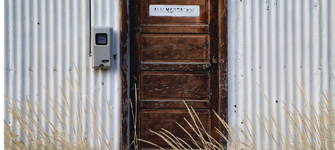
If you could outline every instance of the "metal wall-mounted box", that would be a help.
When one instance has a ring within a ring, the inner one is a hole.
[[[92,60],[93,68],[98,69],[107,69],[111,68],[112,54],[112,48],[113,44],[112,41],[113,41],[112,37],[113,31],[112,27],[92,27],[91,34],[91,44]]]

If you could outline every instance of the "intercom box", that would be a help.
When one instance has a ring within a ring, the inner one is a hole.
[[[113,50],[112,46],[113,46],[112,40],[113,42],[112,36],[113,38],[113,28],[111,27],[92,27],[91,34],[91,46],[92,60],[93,68],[98,69],[107,69],[111,68],[112,64],[112,54]]]

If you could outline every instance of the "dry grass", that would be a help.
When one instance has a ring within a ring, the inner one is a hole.
[[[48,91],[44,88],[49,97],[49,111],[55,118],[56,122],[49,118],[46,112],[41,105],[37,101],[30,103],[26,96],[23,102],[18,100],[16,101],[11,98],[6,98],[8,105],[8,112],[18,124],[14,127],[10,126],[5,120],[5,149],[67,149],[71,150],[76,149],[115,149],[112,137],[109,139],[106,132],[105,127],[100,124],[105,124],[103,119],[99,119],[102,114],[97,99],[91,100],[87,95],[85,99],[80,91],[79,85],[77,80],[74,82],[77,83],[73,86],[70,81],[69,77],[67,75],[68,84],[71,90],[71,98],[67,98],[62,88],[60,88],[60,93],[62,97],[62,103],[51,98]],[[87,143],[89,137],[91,141],[97,141],[94,148]],[[84,133],[83,124],[88,124],[89,133]],[[111,119],[111,110],[110,110],[107,98],[106,99],[106,104],[108,108],[108,114]],[[46,120],[47,126],[49,126],[49,130],[46,129],[46,126],[41,124],[41,119]],[[89,112],[94,118],[92,122],[88,122],[88,118]],[[22,130],[23,135],[19,136],[17,134],[17,127]],[[86,110],[83,103],[89,103],[89,108],[91,109]],[[79,99],[74,98],[76,94],[79,96]],[[78,104],[78,101],[80,105],[71,105],[71,103]],[[77,75],[78,76],[77,68],[75,68]],[[42,118],[38,117],[42,114]]]
[[[13,127],[12,127],[5,121],[5,149],[102,149],[114,149],[113,139],[105,138],[107,134],[105,128],[98,129],[101,124],[95,124],[96,122],[104,124],[103,120],[99,120],[101,113],[100,108],[96,99],[92,100],[87,96],[84,98],[80,92],[78,81],[76,81],[76,86],[80,99],[68,99],[60,87],[60,91],[64,106],[51,98],[47,90],[45,89],[49,97],[49,107],[56,119],[58,126],[54,126],[54,122],[50,120],[38,102],[30,103],[26,97],[24,101],[15,101],[10,98],[6,98],[8,105],[8,111],[18,123],[19,128],[23,131],[23,136],[19,137]],[[287,115],[292,129],[289,135],[285,135],[280,131],[274,116],[267,117],[261,109],[263,119],[265,117],[265,122],[258,120],[258,123],[262,125],[269,139],[273,141],[274,145],[273,149],[335,149],[335,111],[330,102],[329,94],[324,92],[322,96],[322,101],[316,109],[307,101],[304,90],[298,86],[305,103],[307,113],[301,113],[293,105],[294,111],[289,111],[287,105],[283,108]],[[196,146],[195,149],[257,149],[257,145],[262,141],[253,140],[254,127],[246,125],[246,131],[238,129],[244,137],[239,137],[229,125],[216,113],[214,113],[228,133],[228,136],[218,129],[215,130],[228,145],[225,147],[210,135],[206,131],[200,120],[196,114],[194,109],[185,104],[192,120],[185,120],[193,131],[187,131],[184,127],[177,123],[189,138],[187,141],[174,135],[165,129],[158,131],[151,131],[167,143],[173,149],[194,149],[190,145],[189,140]],[[93,113],[94,123],[86,122],[89,126],[89,133],[85,134],[81,123],[85,122],[82,118],[88,118],[88,112]],[[164,149],[149,141],[138,139],[135,132],[134,141],[131,143],[137,150],[139,142],[145,142],[153,145],[160,149]],[[99,144],[92,148],[87,142],[87,138],[93,141],[97,139]],[[74,105],[79,101],[80,105],[73,108],[75,113],[69,113],[72,111],[69,102],[75,100]],[[135,131],[136,131],[137,113],[136,109],[132,112]],[[69,86],[71,90],[71,94],[75,96],[75,89],[67,76]],[[40,121],[43,118],[47,123],[51,131],[47,131]],[[277,130],[269,130],[270,123],[274,124]],[[89,102],[89,109],[85,111],[84,102]],[[111,112],[106,98],[106,103],[108,107],[109,118],[111,116]],[[133,111],[136,107],[137,99],[135,99],[135,106],[130,105]],[[198,138],[192,137],[191,132],[196,134]],[[38,118],[38,114],[42,114],[42,118]],[[279,138],[274,138],[274,135],[279,135]],[[97,109],[93,108],[96,103]],[[292,138],[294,134],[297,138]],[[250,124],[251,120],[247,117]]]
[[[284,104],[284,110],[288,117],[292,131],[288,128],[290,134],[286,135],[280,130],[274,116],[267,117],[259,106],[262,113],[263,121],[258,117],[258,123],[262,126],[266,133],[268,139],[274,143],[273,146],[267,148],[274,149],[335,149],[335,110],[331,104],[328,92],[323,92],[322,101],[317,108],[313,107],[306,98],[304,90],[297,84],[304,101],[307,113],[302,113],[293,105],[294,110],[290,111],[286,104]],[[182,126],[177,123],[181,129],[183,129],[185,133],[189,137],[188,141],[190,141],[196,146],[195,149],[238,149],[236,150],[245,149],[257,149],[259,144],[262,143],[257,136],[256,141],[253,138],[255,131],[255,129],[246,113],[250,125],[246,125],[246,132],[239,128],[238,129],[243,137],[239,137],[234,131],[218,114],[214,112],[228,133],[228,135],[223,134],[220,130],[216,129],[216,131],[227,144],[227,147],[223,147],[217,140],[212,138],[208,133],[204,132],[205,130],[193,108],[188,106],[185,104],[191,117],[191,123],[185,119],[189,126],[191,127],[192,131],[188,131]],[[172,134],[168,131],[162,128],[161,131],[151,131],[152,133],[157,135],[169,145],[173,149],[193,149],[186,141]],[[195,140],[196,138],[191,136],[190,132],[194,132],[200,140]],[[269,130],[270,126],[270,123],[274,124],[276,130]],[[263,91],[262,91],[266,100],[268,101]],[[162,149],[161,147],[154,145],[158,148]],[[279,138],[275,138],[275,136],[279,136]],[[151,142],[143,141],[152,144]],[[335,81],[335,77],[333,76],[334,81]]]

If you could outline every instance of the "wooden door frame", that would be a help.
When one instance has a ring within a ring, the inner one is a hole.
[[[131,4],[139,4],[139,0],[120,0],[119,6],[120,10],[120,50],[121,86],[121,104],[120,108],[121,112],[120,147],[122,149],[128,149],[130,145],[134,138],[132,135],[134,134],[134,130],[133,121],[130,103],[130,98],[134,104],[135,97],[134,92],[135,88],[130,85],[136,80],[136,77],[130,76],[133,74],[138,74],[138,68],[130,70],[130,66],[135,64],[130,62],[130,60],[135,61],[137,66],[139,60],[137,57],[138,55],[136,50],[131,50],[134,45],[133,41],[136,41],[135,37],[139,37],[139,20],[132,22],[131,20],[139,19],[139,13],[135,14],[130,14],[132,10],[139,11],[140,7],[136,7]],[[227,46],[228,42],[227,37],[227,24],[228,20],[227,15],[228,11],[227,0],[218,0],[218,42],[218,59],[219,57],[218,68],[219,91],[218,113],[227,123],[228,119],[228,80],[227,75],[228,67],[227,56],[228,58]],[[218,128],[224,129],[221,124]],[[227,135],[226,131],[223,132]],[[223,141],[219,142],[223,144]]]

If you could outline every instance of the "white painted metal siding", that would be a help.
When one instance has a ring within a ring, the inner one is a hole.
[[[88,96],[93,103],[95,109],[97,112],[97,106],[94,101],[94,95],[97,100],[102,114],[96,118],[88,111],[88,118],[82,118],[82,122],[75,122],[75,124],[83,123],[85,134],[88,134],[89,123],[96,124],[99,131],[106,130],[107,135],[103,135],[109,139],[113,138],[114,148],[119,150],[120,108],[120,84],[119,35],[119,0],[33,0],[29,1],[25,0],[6,0],[5,3],[5,69],[5,92],[6,96],[23,102],[25,94],[31,103],[36,100],[46,111],[46,115],[58,126],[48,103],[49,98],[43,86],[49,91],[52,98],[65,106],[60,93],[60,88],[62,88],[70,102],[70,107],[73,109],[81,104],[74,99],[79,99],[79,95],[76,87],[76,80],[78,81],[80,90],[84,97],[84,105],[87,110],[90,109],[89,103],[85,97]],[[113,27],[114,31],[113,39],[116,59],[112,60],[112,68],[109,70],[96,70],[92,69],[91,60],[89,56],[90,30],[90,13],[89,8],[91,2],[91,26],[109,26]],[[18,123],[5,111],[6,119],[14,129],[18,129]],[[70,81],[74,87],[74,97],[71,92],[66,76],[68,76]],[[97,143],[96,132],[94,136],[95,141],[90,138],[87,139],[92,146]],[[48,129],[46,120],[39,114],[42,124]],[[111,116],[108,115],[108,108],[106,104],[106,97],[108,100],[108,104],[111,110]],[[76,74],[74,62],[78,68],[79,78]],[[99,121],[95,122],[97,118],[105,123],[99,126]]]
[[[228,107],[229,125],[232,127],[240,126],[246,132],[245,125],[248,119],[244,113],[248,115],[257,134],[253,133],[254,140],[258,141],[255,135],[259,137],[260,145],[259,149],[266,149],[275,145],[261,129],[261,125],[258,121],[257,116],[262,118],[260,107],[268,117],[272,114],[275,118],[281,131],[288,135],[288,129],[289,121],[283,108],[285,102],[292,111],[293,109],[291,104],[295,105],[300,111],[304,112],[305,108],[304,103],[296,82],[304,88],[307,98],[316,108],[321,100],[322,90],[327,90],[330,95],[335,94],[335,84],[331,77],[331,74],[335,75],[335,0],[329,0],[228,0],[228,84],[229,94]],[[258,87],[256,83],[258,83],[269,100],[269,102],[266,101],[261,91]],[[332,103],[335,107],[335,101],[334,96],[329,96]],[[271,124],[271,130],[276,131],[274,124]],[[239,134],[242,139],[243,135]]]

